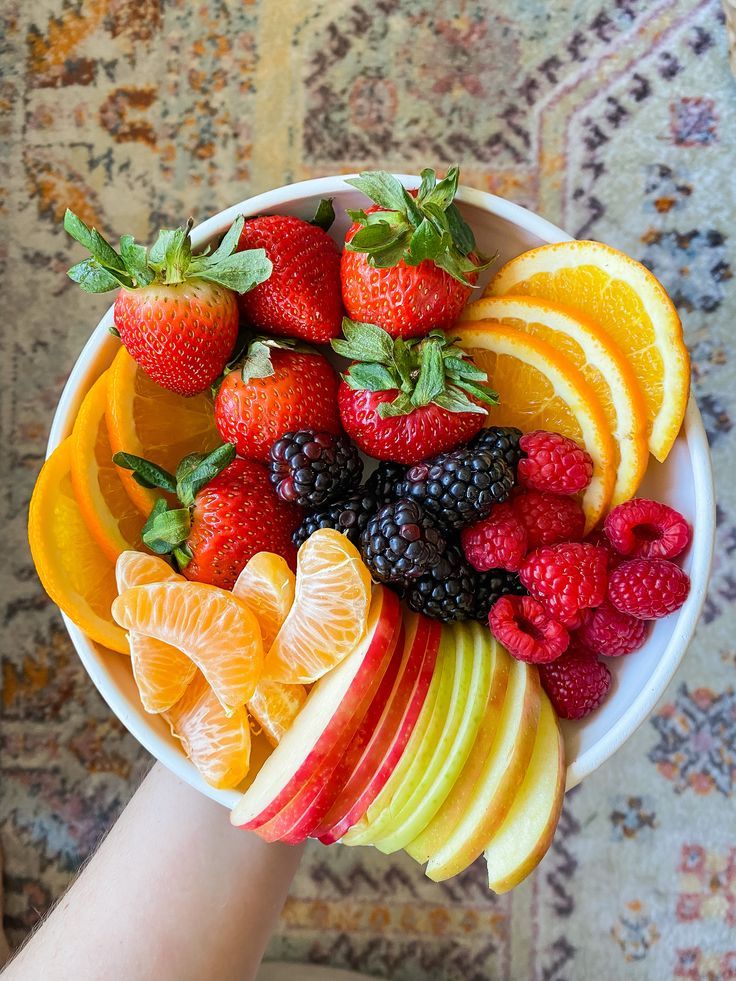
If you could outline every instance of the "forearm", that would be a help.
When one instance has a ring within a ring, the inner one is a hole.
[[[28,981],[41,977],[49,981],[98,981],[124,977],[128,981],[186,981],[244,979],[253,978],[301,857],[301,848],[267,844],[254,835],[231,828],[225,809],[189,788],[158,764],[152,770],[95,856],[28,945],[4,972],[3,981]]]

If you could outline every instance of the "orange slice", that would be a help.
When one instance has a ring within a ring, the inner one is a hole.
[[[489,420],[493,425],[516,426],[525,432],[541,429],[558,432],[574,440],[588,451],[594,463],[593,477],[582,498],[588,530],[594,526],[607,510],[612,494],[615,477],[615,449],[602,408],[593,390],[569,360],[544,341],[504,325],[488,325],[480,322],[454,329],[460,344],[487,374],[499,396],[499,404],[490,411]]]
[[[180,740],[185,752],[208,783],[219,789],[229,789],[238,786],[248,773],[251,749],[251,734],[246,710],[242,706],[229,713],[225,711],[202,674],[198,672],[180,700],[164,714],[174,735]]]
[[[54,452],[44,465],[37,480],[30,504],[28,534],[31,551],[38,575],[47,593],[63,612],[93,640],[115,651],[128,653],[128,642],[124,633],[111,617],[111,605],[116,595],[115,571],[113,565],[90,532],[79,508],[73,488],[71,476],[72,442],[68,437]]]
[[[659,461],[666,458],[682,424],[689,394],[690,374],[689,356],[683,340],[682,327],[676,310],[663,287],[647,268],[619,251],[597,242],[571,241],[544,246],[522,254],[502,267],[486,289],[486,295],[524,294],[555,301],[594,320],[615,342],[630,362],[646,402],[649,449]]]
[[[634,496],[648,465],[648,454],[646,406],[637,380],[629,363],[610,336],[593,321],[579,314],[574,315],[556,303],[527,296],[483,297],[468,305],[463,312],[463,322],[491,321],[514,328],[546,341],[573,363],[593,390],[601,405],[617,451],[616,477],[611,503],[611,507]]]
[[[121,552],[139,544],[143,521],[139,512],[129,499],[120,477],[121,471],[112,462],[112,452],[105,420],[107,400],[107,371],[95,383],[84,398],[75,422],[72,435],[71,475],[75,493],[80,509],[91,532],[108,558],[114,562]]]
[[[242,571],[233,588],[233,593],[247,603],[258,620],[265,650],[269,649],[291,608],[295,593],[295,576],[282,556],[262,551],[253,556]],[[247,702],[249,712],[261,726],[270,743],[275,746],[279,742],[306,700],[307,692],[303,685],[288,685],[273,681],[259,681],[252,698]]]
[[[252,695],[263,668],[263,650],[257,620],[247,605],[230,593],[211,585],[196,582],[182,581],[157,583],[133,587],[125,591],[114,601],[112,609],[114,618],[124,629],[141,633],[175,647],[193,661],[204,675],[226,711],[241,707]]]
[[[267,656],[264,674],[267,679],[287,683],[312,683],[336,665],[354,649],[365,633],[371,597],[371,578],[355,546],[334,529],[320,529],[307,539],[298,551],[295,601]]]
[[[159,713],[168,709],[183,696],[196,671],[196,665],[184,654],[176,648],[157,639],[131,630],[128,635],[133,673],[143,706],[149,713]],[[184,581],[162,557],[135,551],[125,551],[119,557],[116,564],[116,579],[119,594],[133,586],[165,581]]]
[[[211,395],[207,392],[187,399],[158,386],[141,369],[122,346],[108,372],[107,422],[112,452],[125,451],[151,460],[173,473],[181,459],[189,453],[211,451],[222,442],[215,428]],[[119,470],[119,476],[130,499],[142,514],[148,515],[160,492],[142,487],[134,480],[131,471]]]

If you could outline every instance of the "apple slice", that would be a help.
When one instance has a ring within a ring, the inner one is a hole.
[[[302,709],[251,785],[231,813],[231,823],[249,829],[256,829],[280,812],[305,783],[324,768],[331,773],[339,758],[335,756],[335,746],[359,707],[365,700],[365,691],[394,638],[400,619],[400,606],[394,593],[378,585],[373,592],[366,633],[353,652],[314,685]]]
[[[385,853],[392,853],[408,844],[425,828],[447,797],[462,770],[474,744],[488,699],[492,672],[492,661],[482,640],[482,627],[476,623],[458,623],[453,627],[456,638],[456,667],[452,699],[441,733],[425,768],[418,775],[418,780],[404,806],[398,811],[391,808],[391,831],[382,838],[374,841],[375,846]]]
[[[406,852],[421,865],[445,843],[468,809],[482,777],[484,765],[497,733],[509,682],[512,660],[504,648],[497,643],[490,631],[481,629],[479,635],[484,654],[491,664],[492,675],[482,720],[477,732],[475,743],[458,778],[440,808],[421,833],[405,847]]]
[[[448,625],[443,627],[435,672],[424,708],[405,750],[394,771],[381,792],[362,818],[341,840],[347,845],[370,844],[390,832],[392,814],[402,809],[436,750],[453,697],[456,662],[456,634]]]
[[[265,841],[282,841],[289,844],[296,844],[304,841],[319,823],[334,800],[340,785],[336,785],[335,772],[363,724],[371,717],[373,726],[383,710],[395,679],[402,649],[404,629],[400,616],[393,637],[381,662],[376,665],[372,674],[364,684],[363,696],[353,716],[336,741],[330,755],[330,764],[325,764],[302,786],[280,812],[256,830]]]
[[[550,846],[559,820],[564,798],[565,774],[564,745],[555,713],[547,697],[542,694],[542,705],[533,753],[526,776],[504,821],[485,849],[489,886],[495,893],[503,893],[515,887],[538,865]]]
[[[405,646],[396,681],[383,714],[365,743],[365,732],[355,741],[339,765],[340,777],[347,775],[329,812],[312,834],[327,845],[338,841],[355,825],[382,790],[404,752],[425,703],[434,672],[441,635],[441,623],[418,614],[404,611]]]
[[[536,668],[513,659],[505,701],[491,745],[476,743],[476,750],[483,758],[472,795],[462,811],[461,819],[441,846],[431,855],[425,871],[429,878],[440,881],[458,873],[469,865],[480,855],[507,814],[527,770],[533,749],[540,709],[541,688]]]

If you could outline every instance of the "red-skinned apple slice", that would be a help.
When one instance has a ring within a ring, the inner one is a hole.
[[[380,716],[393,684],[398,664],[395,654],[403,649],[403,623],[399,617],[394,633],[381,662],[376,665],[371,675],[364,683],[364,695],[353,716],[336,741],[330,756],[330,762],[322,765],[317,773],[303,785],[280,812],[256,830],[265,841],[281,841],[288,844],[296,844],[305,840],[329,809],[339,787],[334,788],[335,771],[368,715],[373,714],[373,725]],[[388,673],[389,677],[388,687],[382,688],[383,681]]]
[[[346,832],[358,822],[384,787],[404,751],[424,705],[434,672],[441,634],[441,624],[422,615],[405,613],[405,648],[397,680],[385,710],[371,737],[368,741],[329,813],[313,834],[326,844],[331,844],[341,839]]]
[[[276,816],[309,780],[326,767],[331,773],[339,758],[334,757],[335,745],[365,698],[365,691],[376,668],[382,661],[395,635],[400,619],[400,607],[394,594],[379,585],[374,588],[366,633],[354,651],[314,685],[304,706],[251,785],[231,813],[231,823],[253,831]]]

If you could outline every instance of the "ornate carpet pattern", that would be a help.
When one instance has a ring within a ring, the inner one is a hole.
[[[51,414],[71,365],[107,299],[85,297],[63,276],[73,250],[59,223],[66,205],[109,232],[129,231],[146,241],[159,226],[204,216],[262,189],[305,177],[375,166],[406,171],[460,161],[464,182],[508,196],[580,235],[605,240],[644,261],[665,282],[681,312],[694,362],[694,389],[708,430],[720,483],[717,555],[705,614],[684,665],[651,719],[609,764],[569,795],[556,843],[536,874],[509,897],[488,896],[481,862],[445,886],[429,883],[410,860],[359,850],[310,846],[270,948],[271,955],[351,967],[396,980],[726,979],[736,977],[736,526],[733,327],[736,310],[734,259],[736,84],[729,72],[724,21],[718,0],[525,0],[512,4],[416,0],[251,0],[243,2],[168,0],[5,0],[0,17],[0,224],[0,281],[3,291],[0,441],[4,453],[2,505],[5,562],[0,573],[2,649],[0,835],[6,856],[6,929],[17,944],[56,898],[130,796],[150,761],[97,696],[35,576],[25,541],[26,512],[33,481],[42,461]]]

